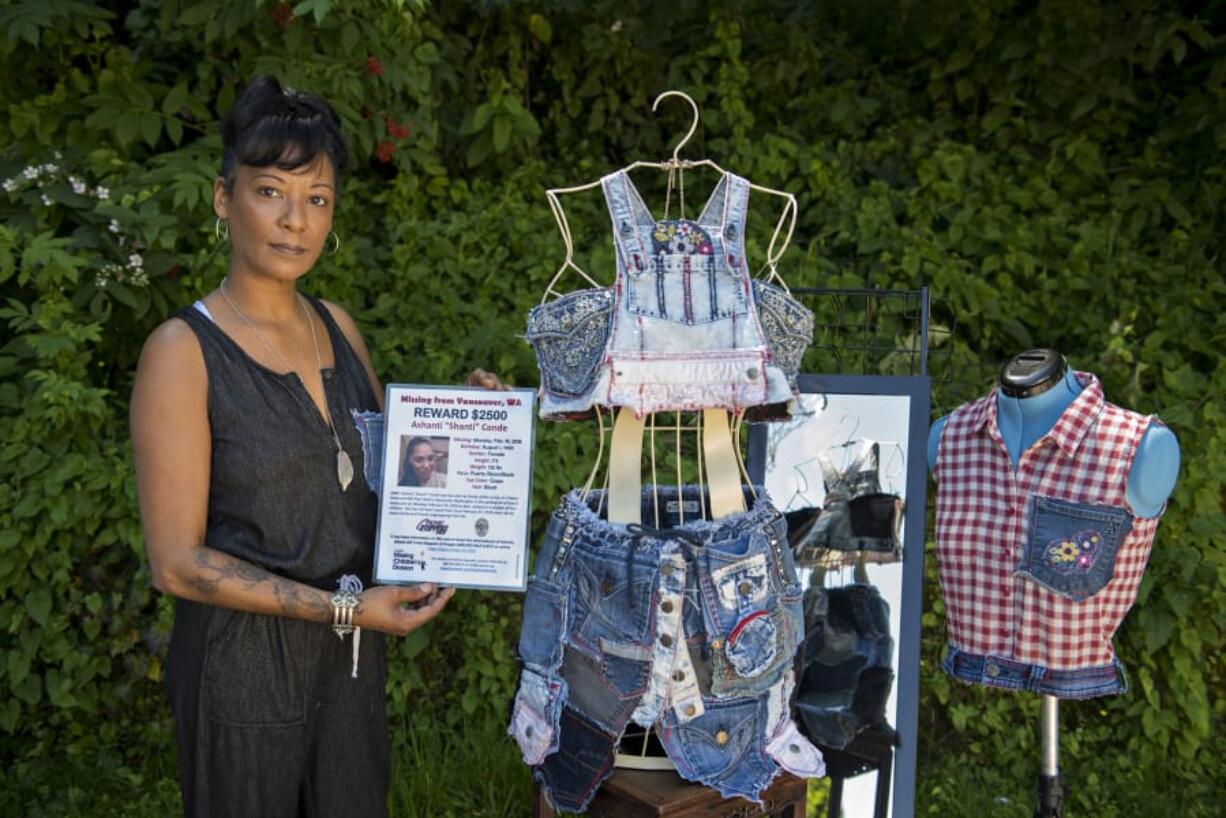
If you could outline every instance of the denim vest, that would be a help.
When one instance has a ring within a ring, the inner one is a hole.
[[[654,412],[721,408],[763,419],[786,418],[795,390],[795,376],[814,329],[813,314],[781,287],[749,277],[743,245],[749,183],[741,177],[725,173],[696,219],[655,219],[623,170],[601,180],[613,226],[617,265],[613,287],[580,290],[532,309],[525,335],[534,347],[541,372],[541,418],[550,419],[586,418],[594,406],[632,408],[638,416]]]

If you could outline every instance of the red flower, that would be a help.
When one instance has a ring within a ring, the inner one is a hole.
[[[165,271],[165,276],[172,279],[177,279],[182,271],[181,265],[176,263]]]
[[[376,146],[376,156],[379,161],[385,163],[390,162],[396,147],[395,144],[389,141],[379,141]]]
[[[282,2],[277,4],[272,8],[271,15],[273,20],[281,29],[287,29],[293,17],[292,5],[290,3]]]
[[[382,76],[384,72],[381,62],[378,57],[374,55],[370,55],[367,59],[366,64],[367,73],[373,76]]]
[[[408,124],[401,124],[391,117],[385,117],[385,123],[387,134],[396,139],[403,139],[409,137],[410,129]]]

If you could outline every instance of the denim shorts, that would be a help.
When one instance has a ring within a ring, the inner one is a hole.
[[[621,525],[602,520],[603,492],[570,492],[553,514],[527,590],[519,649],[523,667],[509,730],[554,804],[562,810],[581,812],[612,769],[617,744],[629,722],[655,727],[662,744],[683,777],[712,786],[725,796],[756,800],[781,768],[809,778],[825,773],[820,753],[800,735],[789,715],[795,654],[803,636],[803,595],[786,542],[786,523],[759,488],[749,511],[715,521],[699,520],[700,488],[648,487],[642,494],[642,518],[652,525]]]
[[[810,587],[805,596],[806,634],[804,648],[804,664],[796,706],[805,732],[817,745],[841,751],[863,730],[871,726],[888,728],[885,712],[887,701],[894,682],[893,661],[894,644],[889,625],[889,606],[874,585],[856,583],[836,588]]]

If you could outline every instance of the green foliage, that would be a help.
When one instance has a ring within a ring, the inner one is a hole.
[[[251,75],[265,71],[333,102],[355,151],[336,220],[342,250],[321,262],[304,287],[346,305],[360,323],[384,381],[455,382],[479,365],[523,386],[537,383],[521,322],[563,260],[542,189],[591,180],[634,159],[665,157],[688,123],[686,106],[670,100],[653,116],[649,103],[664,88],[686,89],[703,108],[703,125],[685,151],[798,195],[801,221],[782,270],[793,285],[927,287],[958,322],[934,398],[943,412],[983,392],[1000,360],[1029,345],[1054,345],[1103,378],[1109,399],[1162,417],[1179,435],[1186,459],[1136,605],[1115,641],[1133,684],[1129,695],[1064,707],[1064,762],[1078,814],[1137,814],[1136,798],[1195,816],[1224,779],[1226,522],[1223,506],[1226,294],[1219,249],[1226,193],[1226,71],[1220,3],[1192,14],[1159,2],[896,2],[462,3],[338,0],[275,3],[25,0],[0,7],[0,102],[0,319],[0,758],[0,813],[162,814],[174,804],[169,718],[159,684],[171,605],[151,591],[138,522],[125,411],[139,345],[155,324],[217,283],[226,261],[212,234],[211,186],[221,155],[216,122]],[[462,786],[444,772],[481,763],[469,740],[488,745],[497,784],[454,814],[521,814],[528,782],[501,727],[515,679],[518,595],[466,592],[427,630],[393,643],[389,698],[398,754],[397,812],[410,815]],[[1036,700],[952,684],[938,669],[944,617],[930,550],[924,621],[919,802],[924,814],[1024,814],[1036,768]],[[593,429],[579,423],[539,427],[533,505],[536,532],[562,492],[583,482],[598,445]],[[613,258],[598,191],[565,199],[580,267],[605,280]],[[748,251],[761,262],[776,213],[758,196]],[[687,174],[690,207],[713,179]],[[645,175],[642,187],[662,202],[664,181]]]

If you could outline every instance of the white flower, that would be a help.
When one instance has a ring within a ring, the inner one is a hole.
[[[53,203],[49,196],[42,194],[41,197],[42,203],[46,206],[50,207]]]
[[[28,166],[23,169],[23,174],[26,179],[32,180],[38,178],[41,170],[35,166]]]
[[[95,195],[101,200],[107,200],[109,197],[109,189],[103,186],[97,186],[94,191]]]
[[[130,278],[131,283],[138,286],[144,286],[148,284],[148,274],[142,270],[140,271],[134,272]]]
[[[623,22],[619,19],[614,21],[609,29],[613,32],[620,32],[623,26]]]
[[[128,257],[129,266],[134,270],[138,270],[142,268],[143,262],[141,255],[137,253],[133,253]]]
[[[86,195],[87,191],[87,185],[81,180],[74,177],[69,177],[70,184],[74,193],[78,195]]]
[[[43,171],[47,173],[54,173],[58,171],[58,166],[54,164],[48,163],[43,166]]]
[[[110,232],[118,234],[120,231],[120,225],[117,219],[112,219],[108,225],[108,229]]]
[[[105,287],[108,283],[108,279],[105,275],[99,274],[95,277],[95,283],[97,287],[101,288]]]
[[[11,192],[15,190],[17,186],[17,182],[16,179],[10,178],[3,181],[3,189],[7,192]]]

